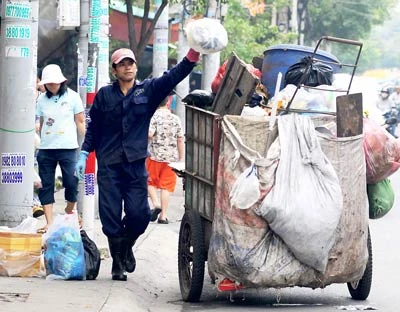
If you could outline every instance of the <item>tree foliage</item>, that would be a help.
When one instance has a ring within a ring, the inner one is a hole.
[[[304,31],[305,44],[313,44],[319,38],[323,36],[332,36],[356,40],[366,38],[369,34],[373,25],[380,24],[389,16],[390,9],[396,2],[396,0],[338,0],[334,1],[328,0],[299,0],[299,2],[305,4],[308,10],[306,25]]]
[[[271,10],[266,10],[264,14],[258,15],[254,17],[250,16],[248,11],[241,5],[240,0],[222,0],[219,2],[228,4],[228,14],[224,22],[229,38],[229,44],[227,48],[223,53],[222,58],[228,57],[234,50],[244,61],[250,62],[253,56],[261,55],[266,48],[272,44],[277,43],[284,43],[292,40],[296,36],[290,33],[288,34],[280,33],[277,27],[270,25],[271,15]],[[155,1],[145,0],[125,0],[127,7],[127,20],[129,39],[129,46],[134,52],[139,61],[153,32],[160,15],[167,4],[181,3],[186,14],[197,16],[205,15],[208,9],[209,0],[160,0],[160,5],[157,7],[151,4]],[[143,7],[143,14],[140,32],[138,35],[134,26],[133,6]],[[268,0],[265,7],[269,7],[274,3],[278,8],[286,4],[289,0]],[[154,10],[154,18],[150,19],[148,14]]]
[[[248,10],[242,6],[239,0],[230,0],[229,3],[228,13],[224,20],[224,26],[227,31],[229,40],[227,48],[222,51],[221,55],[221,59],[224,60],[230,56],[233,51],[244,61],[251,64],[253,57],[263,55],[263,52],[270,46],[274,44],[287,43],[292,42],[297,35],[293,33],[284,33],[280,32],[277,26],[271,25],[271,11],[267,10],[262,14],[257,15],[253,17],[249,15]]]
[[[143,14],[140,32],[139,36],[137,36],[135,26],[132,5],[133,7],[134,0],[126,0],[127,10],[128,38],[129,36],[129,46],[132,51],[134,51],[136,57],[139,61],[145,49],[150,38],[153,33],[155,26],[163,10],[166,6],[168,4],[168,0],[162,0],[155,12],[154,18],[150,19],[149,16],[150,9],[152,8],[150,0],[139,1],[143,3]]]
[[[299,34],[280,32],[277,26],[271,25],[271,7],[274,6],[278,11],[285,6],[289,8],[289,14],[295,13],[291,10],[293,2],[289,0],[264,0],[265,8],[264,13],[253,16],[249,15],[249,10],[244,7],[241,0],[223,0],[219,2],[228,4],[228,12],[223,22],[228,33],[229,43],[226,49],[222,52],[221,59],[226,59],[233,51],[245,61],[250,63],[254,56],[260,56],[270,45],[284,43],[296,43],[301,33],[304,37],[304,45],[315,46],[317,40],[323,36],[330,36],[355,40],[363,40],[367,38],[374,26],[382,23],[389,17],[389,13],[395,4],[397,0],[310,0],[297,0],[297,7],[298,19],[300,23]],[[210,0],[158,0],[159,6],[155,8],[154,1],[146,0],[125,0],[127,7],[127,20],[129,36],[129,46],[135,53],[138,59],[142,56],[160,15],[167,4],[181,3],[185,13],[192,15],[204,15],[207,11]],[[354,62],[354,48],[347,46],[333,45],[325,48],[335,54],[343,62]],[[378,56],[382,55],[380,49],[369,42],[364,48],[360,62],[362,67]],[[143,15],[140,33],[136,33],[132,11],[132,5],[143,8]],[[154,18],[149,18],[149,12],[154,12]]]
[[[400,12],[400,5],[396,9],[392,9],[390,18],[385,18],[383,24],[373,29],[370,36],[365,41],[364,51],[360,69],[362,70],[384,68],[389,68],[400,67],[400,56],[398,52],[398,43],[400,39],[400,21],[397,16]]]
[[[396,3],[396,0],[338,0],[334,1],[328,0],[299,0],[300,3],[307,8],[307,17],[304,30],[304,44],[313,46],[320,37],[325,36],[330,36],[349,39],[363,42],[370,34],[373,27],[383,23],[390,15],[390,11]],[[354,46],[337,44],[332,44],[326,48],[337,56],[342,63],[354,64],[356,57],[357,50]],[[369,62],[380,54],[379,49],[371,49],[371,45],[363,46],[359,66],[360,70]]]

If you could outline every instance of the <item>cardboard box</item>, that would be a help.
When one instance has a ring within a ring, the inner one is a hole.
[[[7,232],[0,232],[0,276],[7,276],[30,277],[43,276],[43,273],[41,269],[41,254],[42,234],[27,234]]]
[[[27,234],[8,232],[0,232],[0,249],[2,249],[6,252],[9,253],[17,251],[25,251],[32,255],[41,255],[42,234]]]

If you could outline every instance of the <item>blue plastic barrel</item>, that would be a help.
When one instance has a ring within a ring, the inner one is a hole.
[[[285,84],[284,77],[287,70],[290,66],[300,61],[303,57],[312,55],[315,48],[305,46],[290,44],[281,44],[272,46],[265,51],[262,68],[262,83],[267,87],[270,98],[274,95],[277,77],[279,72],[283,75],[280,89],[281,90]],[[327,61],[335,62],[339,63],[338,59],[333,55],[325,51],[318,49],[316,53],[315,58]],[[340,70],[340,65],[328,64],[332,67],[334,74]]]

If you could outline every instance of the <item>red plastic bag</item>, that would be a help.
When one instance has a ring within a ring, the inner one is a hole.
[[[217,93],[219,88],[221,84],[226,71],[226,67],[229,60],[225,60],[223,64],[219,67],[218,71],[212,82],[211,87],[212,92],[215,94]],[[246,64],[246,67],[249,72],[255,77],[259,79],[261,79],[262,74],[260,70],[255,67],[251,64]]]
[[[253,64],[246,64],[246,67],[249,72],[256,78],[261,79],[262,74],[260,70],[252,65]]]
[[[367,183],[370,184],[376,183],[381,181],[393,174],[400,166],[400,140],[396,139],[378,124],[368,118],[364,118],[363,127],[364,134],[363,145],[366,163],[366,171]]]
[[[217,73],[212,82],[211,88],[212,92],[216,94],[217,93],[221,83],[225,74],[226,68],[228,61],[227,59],[219,68]]]

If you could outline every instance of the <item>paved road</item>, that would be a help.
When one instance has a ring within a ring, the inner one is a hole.
[[[374,269],[371,293],[367,301],[358,302],[351,299],[345,284],[333,284],[324,289],[294,288],[253,290],[234,293],[221,293],[217,291],[206,273],[201,302],[197,303],[186,303],[182,301],[179,286],[177,264],[177,252],[180,221],[184,211],[182,190],[178,188],[171,201],[171,206],[168,217],[171,222],[167,225],[151,223],[146,232],[139,240],[134,248],[137,261],[137,270],[128,276],[128,282],[115,282],[110,280],[111,258],[105,258],[102,262],[99,276],[96,281],[47,281],[43,278],[0,278],[0,311],[26,312],[37,311],[92,311],[101,312],[148,311],[243,311],[248,310],[261,311],[277,309],[281,312],[337,311],[342,307],[346,309],[372,307],[383,312],[397,312],[400,301],[398,290],[400,254],[400,172],[392,175],[392,182],[397,194],[395,206],[384,219],[370,221],[373,246]],[[101,231],[100,222],[95,220],[95,240],[99,247],[106,248],[106,240]],[[59,209],[63,209],[62,199]]]

